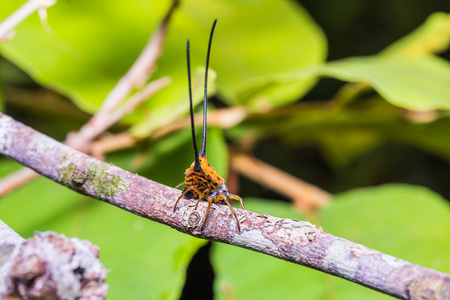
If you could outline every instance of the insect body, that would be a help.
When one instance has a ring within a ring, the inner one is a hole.
[[[211,44],[214,30],[217,20],[215,20],[212,27],[208,47],[206,63],[203,110],[203,134],[201,151],[199,156],[196,142],[194,124],[190,68],[189,39],[187,43],[187,61],[189,89],[190,111],[192,137],[194,146],[194,151],[195,159],[191,166],[186,170],[184,182],[177,186],[185,185],[184,190],[175,203],[174,212],[178,203],[183,196],[188,195],[197,200],[195,208],[196,210],[200,201],[204,200],[208,201],[207,211],[201,228],[203,228],[209,215],[210,208],[212,203],[225,203],[229,207],[237,222],[238,231],[240,231],[240,226],[239,221],[229,201],[230,200],[235,200],[239,201],[241,206],[245,209],[242,199],[238,196],[229,193],[223,179],[208,162],[206,158],[207,109],[207,81],[209,60]]]

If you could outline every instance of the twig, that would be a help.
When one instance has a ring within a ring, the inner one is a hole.
[[[111,119],[116,120],[122,118],[117,115],[119,112],[128,113],[128,111],[118,109],[118,106],[127,98],[134,88],[141,87],[146,81],[155,67],[155,63],[161,52],[169,21],[174,11],[179,4],[179,0],[173,0],[169,10],[152,36],[142,52],[126,74],[121,78],[117,84],[106,97],[102,105],[95,115],[77,132],[69,135],[66,140],[66,144],[76,149],[82,150],[84,152],[89,152],[90,142],[114,123]],[[157,86],[159,89],[168,84],[166,82]],[[152,87],[151,93],[155,93],[158,89],[154,89],[156,85]]]
[[[86,150],[82,152],[90,151],[91,141],[116,123],[125,116],[132,112],[137,106],[161,89],[170,83],[170,80],[167,76],[151,82],[140,91],[135,94],[125,103],[123,107],[118,107],[106,114],[104,110],[99,111],[87,124],[82,127],[80,131],[70,134],[66,140],[66,144],[76,149],[81,145],[81,150]],[[83,147],[89,144],[89,150]]]
[[[162,47],[165,40],[168,25],[171,17],[176,8],[178,7],[180,0],[173,0],[169,9],[153,36],[152,36],[142,52],[129,70],[119,81],[112,91],[109,93],[98,112],[91,121],[92,123],[101,122],[101,118],[106,116],[120,104],[131,92],[134,88],[141,87],[146,81],[155,67],[155,63],[158,57],[160,56]]]
[[[31,169],[27,168],[23,168],[21,169],[8,175],[0,180],[0,197],[9,193],[15,190],[20,187],[24,184],[36,177],[38,174]]]
[[[102,137],[92,142],[91,152],[94,157],[103,157],[105,153],[131,147],[143,139],[134,137],[130,134],[126,132],[122,132],[117,134],[101,136]],[[240,107],[234,107],[232,108],[218,109],[210,113],[208,117],[208,125],[215,126],[222,128],[226,128],[231,127],[240,122],[246,117],[247,113],[245,109]],[[173,122],[152,132],[151,137],[153,139],[157,139],[170,133],[176,130],[190,126],[190,122],[189,118],[184,118]],[[195,124],[201,124],[202,118],[202,114],[195,114]]]
[[[208,113],[208,122],[209,126],[214,126],[222,128],[227,128],[232,127],[241,122],[248,114],[246,109],[242,107],[232,107],[228,108],[218,109]],[[174,122],[157,130],[152,134],[152,138],[159,138],[172,132],[176,130],[190,126],[190,120],[188,117]],[[201,124],[203,116],[202,114],[194,114],[195,124]]]
[[[0,114],[0,152],[35,170],[41,174],[75,191],[106,202],[145,218],[165,224],[179,231],[201,238],[226,243],[256,251],[340,277],[402,299],[448,299],[450,295],[450,275],[410,263],[329,234],[308,222],[286,219],[235,209],[240,221],[242,231],[238,232],[232,214],[225,205],[214,204],[211,215],[202,231],[200,228],[206,207],[206,202],[200,202],[198,210],[194,211],[195,201],[182,199],[177,210],[173,213],[173,206],[181,191],[177,190],[113,166],[70,148],[22,124],[3,114]]]
[[[30,0],[27,2],[11,15],[0,24],[0,41],[5,40],[11,38],[11,30],[35,11],[38,10],[40,11],[40,17],[45,16],[44,10],[49,7],[55,4],[57,0]]]
[[[297,208],[304,212],[312,212],[328,204],[331,197],[331,194],[311,184],[305,182],[291,175],[261,161],[239,152],[231,151],[231,161],[232,167],[245,176],[293,200]]]

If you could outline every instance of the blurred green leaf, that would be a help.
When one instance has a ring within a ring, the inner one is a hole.
[[[153,97],[136,114],[127,119],[133,123],[150,118],[154,122],[162,122],[173,115],[176,110],[182,108],[187,109],[187,96],[185,42],[190,37],[193,68],[204,64],[205,55],[210,28],[214,17],[219,19],[212,50],[211,67],[218,72],[217,86],[220,93],[228,103],[242,102],[237,95],[248,86],[245,82],[263,74],[282,73],[322,62],[325,57],[325,38],[316,24],[300,6],[290,1],[223,1],[185,0],[171,22],[163,54],[158,63],[158,68],[153,78],[168,76],[172,77],[172,84]],[[59,2],[48,10],[51,32],[45,32],[36,15],[27,19],[17,27],[17,33],[15,38],[0,45],[1,53],[22,68],[41,84],[51,87],[70,97],[81,108],[92,113],[96,110],[119,79],[126,72],[138,55],[171,1],[138,1],[127,3],[117,0],[112,0],[107,3],[80,0]],[[253,104],[275,106],[294,100],[312,85],[299,82],[286,84],[281,83],[262,99],[253,99]],[[0,3],[0,19],[5,18],[20,6],[17,2],[9,0]],[[143,124],[138,134],[142,136],[154,127]],[[272,21],[266,22],[269,15]],[[211,11],[217,13],[211,17]]]
[[[406,185],[387,185],[379,187],[362,189],[348,192],[335,196],[330,206],[321,212],[319,222],[325,231],[408,261],[445,272],[450,271],[450,260],[446,252],[450,245],[450,208],[444,199],[425,188]],[[232,297],[249,299],[276,298],[283,294],[283,299],[298,299],[299,295],[304,299],[320,299],[324,298],[347,299],[390,299],[390,297],[347,281],[287,262],[227,245],[216,243],[212,250],[212,260],[216,275],[215,292],[219,299],[223,299]],[[246,206],[253,211],[297,219],[303,219],[301,215],[293,212],[290,204],[257,199],[244,199]]]
[[[253,81],[247,93],[254,94],[270,89],[276,84],[289,84],[297,81],[302,82],[310,81],[319,76],[332,77],[344,81],[365,83],[375,89],[384,99],[392,104],[409,110],[424,111],[439,109],[450,110],[450,90],[447,85],[450,80],[450,64],[441,58],[430,56],[414,58],[407,58],[379,55],[368,57],[352,58],[331,62],[325,65],[301,69],[289,74],[278,74],[271,76],[263,76]]]
[[[443,13],[437,13],[430,16],[424,24],[409,35],[391,45],[378,55],[366,57],[350,58],[328,63],[322,66],[307,65],[291,73],[268,74],[253,78],[246,82],[246,87],[241,90],[238,96],[242,99],[259,99],[263,108],[264,95],[270,94],[281,85],[289,90],[296,83],[301,83],[305,92],[321,76],[332,77],[344,81],[368,84],[393,105],[412,110],[423,111],[438,109],[450,109],[450,91],[448,82],[450,81],[450,65],[446,60],[426,54],[447,50],[450,37],[450,15]]]
[[[413,57],[442,52],[449,48],[448,47],[450,42],[450,15],[442,12],[432,14],[428,17],[424,24],[411,33],[392,44],[381,53],[384,55],[391,55],[409,57]]]
[[[450,77],[450,64],[445,60],[435,57],[423,57],[410,59],[394,57],[375,56],[377,57],[357,58],[347,59],[330,63],[323,67],[319,72],[324,75],[334,77],[341,80],[366,83],[370,85],[388,101],[394,105],[407,109],[419,111],[424,111],[438,109],[450,109],[450,91],[449,87]]]

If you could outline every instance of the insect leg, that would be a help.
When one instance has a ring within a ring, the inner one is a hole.
[[[230,194],[229,197],[229,199],[234,200],[236,200],[240,202],[241,207],[245,210],[245,209],[242,198],[236,195],[232,194]]]
[[[209,196],[209,191],[211,190],[207,189],[202,193],[200,194],[196,189],[196,191],[199,195],[198,201],[197,202],[195,206],[195,210],[197,209],[199,202],[203,199],[207,199]],[[206,193],[206,198],[205,196]]]
[[[240,229],[240,225],[237,217],[234,210],[230,204],[227,198],[228,197],[226,197],[222,195],[219,196],[223,196],[222,197],[224,201],[230,209],[235,218],[237,222],[238,231],[240,232],[241,231]],[[238,197],[239,199],[241,198],[239,197]],[[242,203],[242,198],[241,201]]]
[[[211,204],[213,202],[213,198],[208,197],[208,205],[204,220],[203,224],[202,224],[201,228],[202,230],[204,226],[209,215]]]
[[[182,193],[177,200],[174,206],[173,211],[174,213],[176,209],[176,207],[180,199],[184,197],[182,196],[186,196],[184,195],[191,190],[193,189],[190,187],[185,187],[185,188]]]

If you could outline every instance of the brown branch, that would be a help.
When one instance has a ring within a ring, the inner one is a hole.
[[[98,258],[99,249],[88,241],[84,241],[77,238],[69,238],[52,232],[38,233],[33,238],[26,241],[9,228],[6,224],[0,221],[0,299],[104,299],[109,289],[104,282],[108,273]]]
[[[448,299],[450,295],[450,275],[413,264],[366,247],[329,234],[308,222],[280,218],[237,209],[235,211],[239,218],[242,230],[238,233],[236,223],[229,209],[224,205],[215,204],[203,230],[200,229],[206,208],[206,202],[200,202],[198,210],[194,210],[195,201],[182,199],[174,213],[173,206],[180,191],[113,166],[70,148],[22,124],[3,114],[0,114],[0,153],[12,158],[45,176],[73,190],[116,206],[139,216],[165,224],[179,231],[197,237],[229,244],[253,250],[340,277],[402,299]]]
[[[313,212],[322,207],[328,204],[331,197],[331,194],[311,184],[305,182],[287,173],[261,161],[242,153],[231,151],[231,163],[232,167],[245,176],[281,194],[293,200],[294,203],[297,208],[304,212]]]

